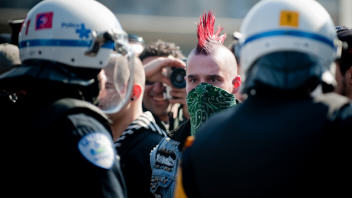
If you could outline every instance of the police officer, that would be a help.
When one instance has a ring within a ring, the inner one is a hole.
[[[315,0],[268,0],[257,3],[249,12],[241,25],[241,51],[240,60],[245,79],[243,92],[249,97],[239,106],[213,117],[201,128],[193,145],[185,151],[182,162],[183,186],[188,197],[314,197],[329,196],[334,197],[351,196],[348,172],[352,166],[349,160],[352,118],[352,107],[347,98],[332,93],[324,95],[314,90],[324,83],[330,84],[334,83],[332,64],[338,55],[335,29],[332,21],[326,10]]]
[[[92,104],[99,92],[97,74],[107,63],[110,54],[116,49],[122,55],[128,55],[127,42],[127,37],[113,13],[103,5],[94,0],[75,0],[67,1],[54,0],[42,1],[30,10],[23,24],[19,37],[20,56],[23,64],[2,75],[0,82],[1,88],[6,90],[8,102],[1,104],[1,123],[3,138],[3,154],[2,159],[5,171],[10,174],[2,174],[4,192],[13,197],[27,196],[34,197],[126,197],[124,182],[120,169],[119,160],[114,149],[108,120],[104,114]]]

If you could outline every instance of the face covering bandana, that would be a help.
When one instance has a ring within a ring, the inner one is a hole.
[[[188,106],[188,110],[190,114],[191,134],[193,136],[195,136],[197,131],[201,124],[205,121],[211,116],[216,113],[229,108],[232,106],[236,105],[236,100],[233,94],[231,94],[224,90],[207,83],[201,83],[196,87],[189,92],[187,96],[186,101]]]

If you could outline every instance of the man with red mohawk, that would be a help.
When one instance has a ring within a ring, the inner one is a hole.
[[[234,95],[239,89],[241,82],[240,77],[237,73],[237,65],[235,57],[231,51],[223,45],[226,35],[219,35],[223,29],[220,26],[214,34],[215,17],[212,11],[209,11],[207,15],[205,12],[200,19],[200,23],[197,26],[197,32],[198,42],[197,47],[192,50],[188,57],[186,72],[186,81],[187,103],[191,119],[191,135],[195,136],[198,129],[202,123],[215,113],[227,108],[239,102],[235,99]]]
[[[204,121],[216,113],[231,107],[239,103],[234,95],[239,89],[241,82],[240,78],[237,74],[237,65],[236,60],[233,54],[223,43],[226,38],[226,34],[220,35],[223,28],[219,27],[214,34],[215,17],[212,11],[201,15],[200,22],[197,26],[197,30],[198,44],[191,52],[188,57],[186,69],[186,88],[187,96],[186,100],[190,118],[190,120],[175,130],[170,132],[171,139],[166,137],[151,153],[151,164],[153,171],[151,185],[151,190],[156,196],[165,197],[172,197],[174,193],[175,179],[178,164],[182,150],[186,142],[188,142],[197,135],[198,129]],[[152,72],[150,68],[146,68],[146,74],[150,75]]]

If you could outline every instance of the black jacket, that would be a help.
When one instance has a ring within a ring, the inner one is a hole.
[[[120,157],[122,170],[126,183],[129,198],[154,197],[150,191],[150,185],[152,172],[150,164],[150,152],[166,135],[165,131],[158,127],[151,113],[147,111],[145,112],[138,118],[130,124],[115,143],[116,148]]]
[[[180,143],[179,145],[179,149],[181,152],[183,148],[186,141],[187,137],[191,136],[191,129],[190,120],[187,120],[184,122],[175,129],[169,133],[171,134],[169,135],[171,139],[175,140]]]
[[[188,197],[319,197],[323,196],[338,197],[351,195],[349,177],[347,173],[350,169],[351,163],[348,157],[351,151],[352,105],[347,103],[346,98],[336,95],[324,96],[318,99],[288,95],[283,96],[277,95],[273,97],[258,94],[250,97],[243,103],[237,107],[213,117],[202,127],[193,145],[184,152],[182,164],[183,172],[183,184]],[[339,100],[344,101],[339,105],[335,103]]]

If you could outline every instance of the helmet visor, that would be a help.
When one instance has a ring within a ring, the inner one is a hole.
[[[108,65],[103,69],[99,75],[100,83],[100,92],[98,97],[99,107],[107,114],[114,114],[119,112],[129,101],[131,94],[133,85],[134,69],[134,56],[132,52],[126,55],[116,54],[112,54],[109,59]]]

